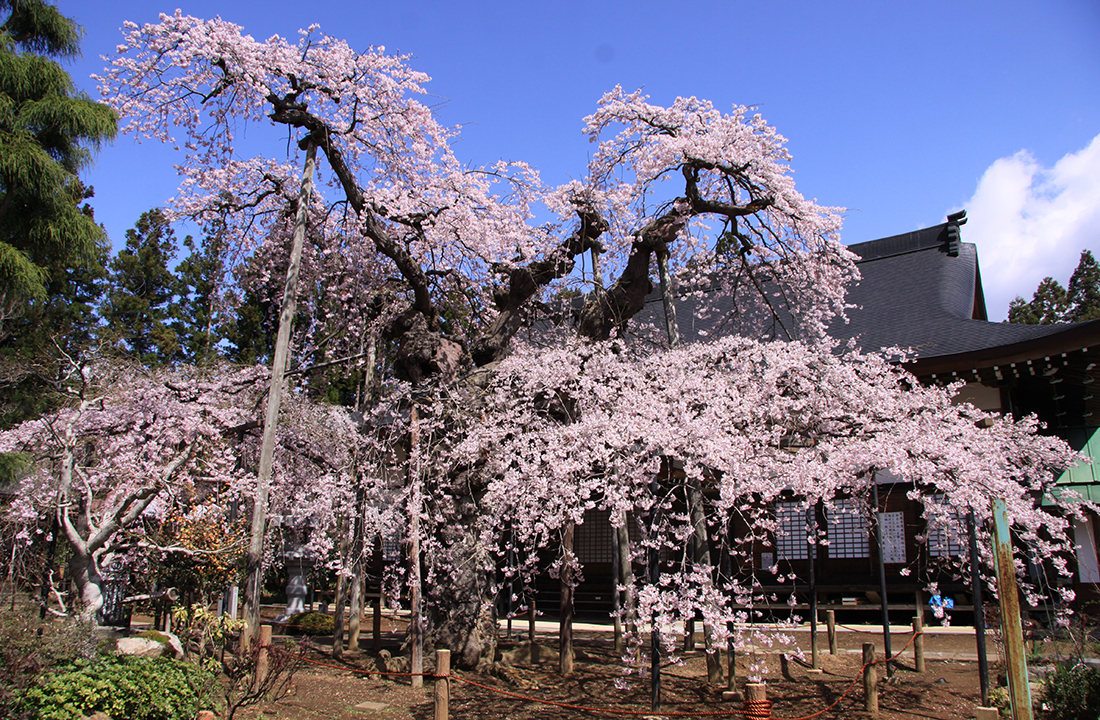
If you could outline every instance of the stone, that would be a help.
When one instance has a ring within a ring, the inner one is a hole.
[[[185,655],[181,640],[175,634],[158,631],[149,631],[137,637],[121,638],[116,641],[117,653],[125,655],[133,655],[145,657],[154,657],[169,656],[181,661]]]
[[[133,638],[122,638],[117,641],[116,646],[118,654],[123,655],[129,655],[141,657],[161,657],[169,654],[171,651],[167,644],[152,639],[132,637]]]

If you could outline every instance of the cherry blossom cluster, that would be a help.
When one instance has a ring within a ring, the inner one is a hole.
[[[1004,498],[1019,539],[1063,574],[1072,551],[1068,524],[1084,507],[1052,495],[1055,473],[1081,460],[1060,439],[1042,435],[1034,418],[1012,421],[951,400],[957,387],[922,387],[913,377],[878,355],[865,355],[827,343],[763,342],[731,337],[662,352],[644,352],[623,342],[519,350],[499,367],[484,412],[487,421],[471,428],[458,450],[464,462],[479,465],[489,480],[483,502],[499,533],[534,559],[542,548],[554,549],[566,523],[582,524],[589,509],[609,509],[613,524],[628,514],[642,519],[647,531],[633,554],[644,565],[650,551],[662,553],[660,582],[644,584],[637,596],[641,620],[661,627],[702,615],[723,639],[729,622],[746,619],[732,607],[777,601],[759,591],[776,569],[754,567],[752,551],[773,545],[778,528],[771,506],[781,499],[830,510],[840,501],[855,500],[863,517],[870,518],[870,489],[879,471],[911,484],[910,499],[923,502],[929,525],[945,528],[956,542],[965,530],[957,520],[972,510],[979,519],[990,518],[992,498]],[[687,548],[694,529],[685,508],[687,486],[694,481],[706,489],[709,533],[740,570],[718,579],[715,568],[698,567]],[[731,523],[749,528],[742,537],[726,536]],[[828,544],[821,530],[805,541]]]

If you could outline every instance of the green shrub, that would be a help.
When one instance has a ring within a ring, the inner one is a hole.
[[[1062,663],[1057,666],[1052,674],[1045,680],[1043,692],[1043,715],[1050,720],[1095,720],[1100,706],[1100,670],[1078,663]]]
[[[155,659],[126,656],[119,656],[92,663],[81,661],[47,678],[37,687],[32,688],[23,695],[23,705],[41,720],[76,720],[99,711],[112,717],[133,720],[193,720],[199,710],[209,705],[208,692],[213,682],[213,676],[192,664],[164,658]]]
[[[317,612],[307,612],[294,615],[288,620],[287,627],[291,634],[310,636],[319,636],[332,635],[334,631],[334,619],[329,615]]]
[[[55,667],[70,664],[75,661],[91,659],[96,656],[100,642],[91,626],[74,618],[47,618],[41,621],[33,608],[19,608],[15,611],[0,611],[0,717],[15,718],[23,714],[17,708],[19,699],[25,690],[39,683],[42,677]]]

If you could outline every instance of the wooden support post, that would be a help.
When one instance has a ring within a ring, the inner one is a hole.
[[[990,685],[988,659],[985,631],[986,625],[984,612],[983,583],[981,575],[981,564],[978,549],[976,519],[972,509],[967,516],[972,584],[972,602],[974,609],[974,621],[979,670],[979,679],[981,695],[981,707],[990,707]]]
[[[423,688],[423,658],[424,640],[422,622],[422,594],[420,528],[420,516],[423,505],[421,494],[421,480],[419,472],[419,443],[418,410],[414,404],[410,414],[409,469],[411,487],[408,500],[409,579],[410,615],[408,631],[411,648],[410,668],[412,673],[411,684],[412,688]]]
[[[528,639],[530,644],[534,646],[536,642],[536,623],[537,613],[536,598],[533,590],[529,603],[528,624]]]
[[[874,643],[864,643],[862,647],[864,668],[863,673],[865,696],[865,710],[872,717],[878,717],[878,701],[877,670],[874,664],[875,658]]]
[[[269,625],[261,625],[259,633],[259,648],[257,657],[254,682],[258,687],[262,685],[267,676],[269,669],[269,650],[272,640],[272,627]]]
[[[378,596],[372,604],[372,650],[377,653],[381,650],[381,629],[382,607],[382,589],[380,584]]]
[[[254,491],[248,549],[245,560],[245,625],[242,632],[242,647],[247,647],[260,626],[260,603],[262,590],[264,547],[263,543],[267,527],[267,510],[273,466],[276,435],[286,367],[288,363],[291,329],[296,312],[297,289],[316,163],[316,144],[309,142],[306,148],[306,158],[296,208],[296,217],[274,352],[257,474],[257,481]]]
[[[562,560],[559,572],[561,593],[560,598],[559,631],[559,671],[562,676],[570,676],[573,672],[573,626],[574,604],[573,600],[574,590],[574,548],[575,525],[569,520],[563,529],[562,542]]]
[[[1010,701],[1014,720],[1032,720],[1032,711],[1024,642],[1011,535],[1007,517],[1007,506],[1004,500],[996,498],[993,503],[994,537],[994,555],[998,580],[997,586],[1001,612],[1002,634],[1005,650]]]
[[[623,650],[622,599],[620,589],[620,560],[619,533],[612,522],[611,530],[612,552],[612,593],[613,615],[614,649],[616,655],[621,656]]]
[[[885,548],[885,540],[882,526],[885,513],[880,506],[877,473],[871,477],[873,490],[873,501],[875,512],[875,532],[877,540],[879,578],[880,582],[881,610],[885,656],[886,656],[886,675],[892,678],[894,670],[892,658],[891,637],[889,617],[889,606],[884,558]]]
[[[826,613],[827,631],[830,654],[836,656],[838,651],[836,631],[835,612],[834,610],[827,610]]]
[[[807,509],[807,531],[808,543],[807,552],[809,583],[809,600],[811,651],[811,670],[820,670],[819,649],[817,628],[818,616],[815,563],[817,552],[817,529],[816,506]]]
[[[449,720],[449,698],[450,650],[439,648],[436,652],[436,665],[434,691],[434,720]]]
[[[743,707],[743,717],[749,720],[767,720],[771,717],[770,708],[770,703],[767,699],[766,692],[766,685],[763,683],[750,683],[746,685],[746,692]]]
[[[914,649],[915,671],[922,674],[926,671],[924,647],[925,647],[923,632],[923,622],[921,613],[913,617],[913,631],[915,635],[914,642]]]

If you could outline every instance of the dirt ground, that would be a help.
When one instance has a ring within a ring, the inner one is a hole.
[[[490,676],[457,671],[451,683],[451,719],[556,719],[580,717],[741,717],[742,702],[723,699],[724,686],[711,688],[706,685],[705,659],[701,647],[685,655],[682,663],[662,668],[662,708],[652,713],[649,678],[630,677],[630,688],[618,689],[615,681],[622,677],[621,663],[613,650],[610,634],[578,632],[575,673],[566,679],[558,676],[556,657],[540,665],[516,664]],[[240,713],[249,720],[311,720],[318,718],[370,720],[433,719],[432,681],[428,678],[423,689],[410,688],[409,678],[369,676],[365,671],[377,669],[374,653],[346,654],[342,662],[331,659],[329,648],[319,644],[297,675],[290,696]],[[838,634],[839,653],[831,656],[823,626],[819,631],[821,673],[810,673],[809,632],[794,634],[806,657],[805,662],[791,659],[784,670],[777,649],[760,650],[755,659],[767,663],[768,699],[772,701],[772,718],[784,720],[814,716],[827,719],[865,717],[861,650],[863,642],[874,642],[879,658],[884,656],[881,630],[844,627]],[[960,629],[947,635],[930,631],[925,637],[926,673],[916,674],[909,632],[892,634],[892,652],[904,651],[892,677],[879,685],[880,719],[930,718],[936,720],[960,720],[973,717],[980,695],[974,634]],[[751,657],[747,653],[738,661],[738,689],[742,689]],[[990,640],[989,653],[994,685],[999,668],[996,645]],[[400,633],[386,632],[386,644],[396,653]],[[549,634],[537,639],[548,646],[556,646],[556,638]],[[502,642],[504,651],[515,647],[520,638]],[[549,705],[546,700],[573,707]]]

